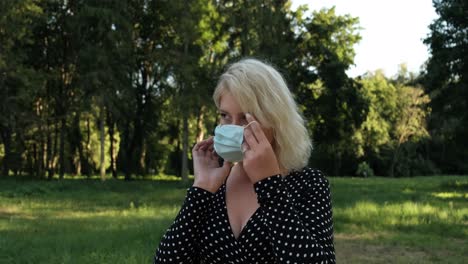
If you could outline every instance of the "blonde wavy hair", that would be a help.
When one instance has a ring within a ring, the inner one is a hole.
[[[272,66],[256,59],[247,58],[239,61],[230,65],[226,71],[220,77],[216,88],[213,95],[214,102],[219,109],[220,97],[226,92],[230,92],[237,100],[243,112],[252,114],[261,124],[264,128],[272,128],[274,137],[273,147],[280,166],[288,172],[292,170],[299,170],[307,166],[312,146],[311,140],[304,124],[304,120],[299,111],[296,103],[281,74]]]

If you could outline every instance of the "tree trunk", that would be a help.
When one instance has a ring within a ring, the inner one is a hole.
[[[38,166],[39,162],[38,155],[38,148],[37,143],[33,143],[33,147],[32,154],[31,153],[27,156],[29,156],[31,160],[31,165],[29,174],[33,176],[38,178],[39,176],[39,170]]]
[[[48,178],[49,180],[53,178],[53,177],[56,172],[56,163],[58,141],[59,133],[58,125],[56,122],[54,125],[54,132],[53,136],[54,136],[53,142],[51,142],[51,153],[49,159],[49,169]]]
[[[396,164],[397,164],[399,156],[400,144],[398,144],[394,152],[390,169],[390,177],[395,177],[394,173]]]
[[[87,169],[86,174],[88,178],[90,178],[92,173],[93,169],[88,161],[90,150],[89,148],[90,144],[90,133],[91,135],[90,128],[90,122],[89,117],[87,117],[86,122],[87,129],[86,132],[87,133],[86,137],[86,145],[85,143],[86,149],[85,147],[86,152],[85,159],[86,159]]]
[[[80,126],[81,113],[79,112],[75,115],[73,127],[74,135],[76,143],[76,148],[78,151],[78,160],[75,165],[76,167],[76,174],[78,175],[82,175],[83,173],[89,176],[89,172],[90,168],[87,157],[84,152],[83,147],[83,137]],[[89,121],[87,118],[87,125]]]
[[[133,134],[131,138],[130,145],[128,151],[129,157],[128,162],[129,160],[129,168],[131,173],[134,173],[138,175],[141,175],[141,169],[139,161],[141,157],[142,153],[142,139],[144,135],[143,134],[142,126],[141,122],[139,118],[140,114],[138,114],[136,118],[135,116],[134,123],[134,127]]]
[[[188,180],[188,154],[187,156],[188,150],[188,119],[187,115],[188,115],[184,109],[183,120],[183,140],[182,159],[182,166],[181,177],[183,182],[187,182]]]
[[[106,180],[105,179],[105,174],[106,170],[105,165],[105,129],[104,125],[105,119],[104,121],[105,115],[105,107],[101,104],[99,116],[100,136],[100,176],[102,181]]]
[[[130,130],[130,124],[126,124],[126,130],[124,130],[124,141],[125,139],[124,147],[125,145],[124,152],[125,160],[124,164],[125,172],[125,180],[129,181],[133,172],[133,154],[134,148],[132,143],[130,140],[131,134],[130,136],[131,131]]]
[[[47,179],[52,179],[53,175],[52,161],[53,157],[53,148],[52,135],[50,127],[51,126],[49,121],[47,121],[47,130],[46,149],[46,165],[47,175]],[[56,132],[54,135],[54,138],[56,138]]]
[[[43,127],[41,124],[40,129],[39,137],[40,135],[38,154],[38,164],[37,171],[38,175],[40,178],[44,178],[45,174],[44,172],[45,168],[45,162],[46,164],[45,157],[46,157],[45,153],[46,149],[46,145],[44,139],[44,134]]]
[[[64,178],[65,168],[65,137],[66,123],[65,116],[62,116],[60,123],[61,127],[60,128],[60,138],[59,157],[59,178],[62,179]]]
[[[146,164],[146,155],[147,149],[146,140],[143,139],[143,142],[141,148],[141,153],[139,161],[140,173],[143,175],[147,175],[148,173],[148,172]]]
[[[117,178],[116,165],[115,166],[114,147],[114,123],[110,112],[108,109],[107,113],[108,133],[109,133],[110,143],[109,154],[110,152],[110,166],[113,178]]]
[[[188,154],[187,156],[188,150],[188,109],[182,105],[181,110],[182,108],[183,122],[183,132],[182,145],[183,143],[182,152],[182,164],[181,177],[183,182],[187,182],[188,180]],[[183,94],[185,94],[181,97],[184,98],[184,95],[188,93],[187,89],[191,87],[187,86],[187,81],[185,81],[186,83],[182,83],[182,89],[181,89]],[[188,38],[186,35],[186,39],[184,45],[184,55],[188,56]]]
[[[5,155],[3,161],[2,175],[6,177],[7,176],[8,176],[10,168],[9,168],[11,153],[11,132],[9,128],[3,128],[1,132],[2,140],[4,145],[4,149]]]
[[[78,166],[79,166],[79,170],[77,170],[77,174],[81,175],[83,173],[89,176],[89,172],[90,170],[87,158],[84,154],[83,147],[81,141],[80,139],[78,147],[79,157],[79,161],[80,159]],[[81,132],[80,133],[81,135]]]
[[[197,134],[196,141],[197,143],[203,140],[204,138],[204,126],[203,128],[204,120],[204,113],[205,107],[201,105],[197,120]]]

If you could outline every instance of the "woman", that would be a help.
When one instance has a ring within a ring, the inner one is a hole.
[[[196,144],[192,151],[193,155],[195,180],[192,187],[188,189],[187,196],[180,212],[160,243],[154,259],[154,263],[318,263],[335,263],[331,202],[329,183],[320,171],[306,167],[311,152],[311,143],[302,118],[282,76],[273,67],[254,59],[245,59],[231,65],[225,73],[221,76],[213,96],[220,113],[220,125],[216,128],[214,136]],[[219,157],[224,158],[224,163],[218,164]]]

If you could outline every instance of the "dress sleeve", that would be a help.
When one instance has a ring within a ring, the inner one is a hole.
[[[303,171],[304,177],[315,179],[304,183],[306,186],[300,191],[294,190],[290,190],[291,194],[288,193],[285,181],[280,175],[271,176],[254,184],[262,214],[261,220],[268,230],[269,240],[278,263],[335,263],[335,255],[333,243],[333,229],[330,188],[327,179],[321,175],[320,171]],[[291,201],[293,194],[295,202]]]
[[[192,187],[188,189],[186,197],[182,207],[171,227],[166,232],[161,241],[154,257],[153,263],[199,263],[197,255],[196,244],[195,240],[197,236],[200,224],[204,217],[206,211],[213,199],[213,194],[210,192],[201,188],[196,187]]]

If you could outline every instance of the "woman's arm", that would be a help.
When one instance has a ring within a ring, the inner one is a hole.
[[[319,171],[305,170],[303,176],[314,180],[306,181],[306,187],[301,191],[296,193],[292,190],[294,196],[295,202],[291,202],[292,196],[288,196],[288,192],[285,182],[280,175],[272,176],[255,183],[255,189],[261,209],[262,216],[261,220],[266,227],[269,233],[270,242],[278,263],[335,263],[335,256],[333,242],[333,228],[330,191],[328,181],[323,177]]]
[[[154,257],[154,263],[198,263],[198,259],[195,242],[197,237],[199,227],[202,222],[208,207],[213,198],[213,193],[197,187],[189,188],[183,205],[174,222],[163,237],[161,241]]]
[[[218,157],[213,151],[213,136],[207,139],[199,142],[192,148],[192,155],[194,162],[194,173],[195,177],[194,184],[188,191],[185,201],[180,211],[173,224],[167,231],[161,241],[158,249],[154,258],[154,263],[199,263],[195,241],[199,233],[199,227],[211,202],[216,191],[222,184],[229,174],[231,164],[225,161],[223,166],[219,168]]]

